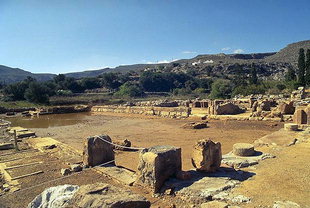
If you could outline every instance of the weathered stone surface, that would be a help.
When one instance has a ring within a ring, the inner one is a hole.
[[[96,167],[96,169],[95,170],[100,173],[102,173],[109,176],[110,177],[114,180],[120,183],[131,186],[133,185],[137,178],[134,172],[127,169],[115,166],[109,165],[105,165],[107,166],[100,167]]]
[[[288,123],[284,124],[284,129],[288,131],[297,131],[298,129],[298,124],[291,123]]]
[[[40,194],[31,202],[28,204],[28,208],[46,208],[44,207],[52,208],[67,207],[75,192],[78,190],[79,186],[75,185],[59,185],[61,186],[51,187],[46,189]]]
[[[125,147],[131,147],[131,141],[130,141],[126,139],[122,140],[124,141],[119,142],[115,142],[113,143],[117,144],[121,146],[114,146],[115,149],[125,151],[131,150]]]
[[[201,204],[201,208],[228,208],[229,206],[227,203],[219,201],[213,201],[209,202]]]
[[[299,206],[297,203],[290,201],[275,201],[275,204],[274,202],[273,208],[300,208],[300,204]]]
[[[254,145],[246,143],[237,143],[233,145],[233,153],[238,156],[251,156],[255,154]]]
[[[221,149],[221,145],[219,142],[215,143],[213,141],[209,140],[199,140],[194,146],[194,148],[192,154],[192,163],[195,168],[199,171],[212,172],[216,171],[220,166],[221,164],[222,154]]]
[[[295,111],[294,102],[292,101],[288,103],[284,103],[284,102],[279,104],[278,106],[278,110],[283,114],[286,114],[293,115]]]
[[[183,125],[183,128],[192,129],[198,129],[207,128],[207,123],[209,122],[205,121],[207,122],[195,122],[185,123],[187,124]]]
[[[294,123],[299,124],[299,125],[302,124],[307,124],[307,114],[304,109],[296,109],[296,110],[293,117]]]
[[[223,156],[222,163],[223,163],[231,167],[238,168],[242,168],[258,164],[259,162],[259,161],[271,158],[272,158],[276,157],[270,154],[266,153],[265,153],[247,157],[245,156],[237,156],[231,152]]]
[[[13,149],[14,147],[15,146],[11,143],[0,143],[0,150],[4,150]]]
[[[65,168],[61,169],[61,174],[64,176],[69,175],[71,172],[72,171],[68,168]]]
[[[109,142],[112,142],[111,138],[107,135],[100,135],[102,136],[91,137],[87,138],[84,147],[83,157],[83,161],[84,165],[92,166],[96,166],[104,163],[109,162],[115,159],[113,148],[113,145],[110,144],[102,140],[103,139]]]
[[[181,148],[170,146],[156,146],[149,148],[142,151],[139,156],[138,175],[138,182],[145,184],[151,187],[155,193],[158,192],[164,183],[169,177],[174,176],[180,171],[182,166],[181,157]]]
[[[271,105],[270,101],[266,100],[264,101],[262,101],[258,106],[258,111],[270,111],[271,109]]]
[[[83,168],[82,167],[80,164],[72,164],[71,167],[71,171],[73,172],[77,172],[82,171]]]
[[[72,199],[72,204],[71,202],[72,207],[83,207],[96,208],[100,207],[105,208],[150,208],[150,202],[142,196],[135,194],[122,188],[118,188],[114,186],[108,184],[102,183],[97,183],[95,184],[85,185],[80,187],[78,191],[75,193]]]
[[[217,111],[217,115],[232,115],[239,114],[244,112],[244,110],[239,107],[239,106],[232,103],[226,103],[219,105],[216,110]]]

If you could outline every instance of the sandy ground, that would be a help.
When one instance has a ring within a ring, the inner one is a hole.
[[[209,122],[209,128],[196,130],[182,128],[182,125],[191,121],[187,119],[167,119],[155,117],[149,117],[137,115],[115,114],[94,114],[91,116],[87,116],[79,123],[73,125],[44,128],[32,128],[31,130],[35,131],[38,136],[49,136],[74,147],[82,151],[83,147],[84,139],[90,136],[103,134],[107,134],[115,141],[120,141],[125,139],[129,139],[134,147],[150,147],[156,145],[170,145],[182,147],[183,170],[193,169],[190,160],[192,147],[198,139],[202,139],[211,138],[212,140],[221,142],[223,154],[227,153],[232,150],[232,144],[239,142],[247,142],[251,143],[256,139],[268,134],[281,128],[283,124],[257,121],[219,121],[213,120]],[[135,170],[138,163],[138,152],[117,152],[116,158],[117,164]]]

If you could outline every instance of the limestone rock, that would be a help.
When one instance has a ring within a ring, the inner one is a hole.
[[[227,203],[218,201],[213,201],[209,202],[201,204],[201,208],[227,208],[229,207]]]
[[[282,114],[286,114],[293,115],[295,111],[294,102],[292,101],[288,103],[289,104],[282,102],[284,103],[280,103],[278,107],[278,109]]]
[[[298,129],[298,125],[296,124],[291,123],[287,123],[285,124],[284,125],[284,129],[288,131],[297,131]]]
[[[122,140],[124,141],[119,142],[115,142],[115,144],[121,145],[119,146],[115,146],[114,148],[118,150],[126,151],[131,150],[125,147],[131,147],[131,141],[130,141],[126,139]],[[119,147],[122,146],[124,147]]]
[[[155,146],[150,148],[149,148],[142,151],[139,156],[138,175],[138,182],[150,186],[154,193],[158,192],[164,183],[169,177],[174,176],[181,170],[182,163],[181,162],[181,148],[170,146]]]
[[[66,207],[69,203],[75,192],[78,190],[79,186],[75,185],[59,185],[61,186],[51,187],[46,189],[40,194],[31,202],[28,204],[28,208],[41,208],[45,207],[52,208]]]
[[[11,143],[0,143],[0,150],[4,150],[13,149],[14,147],[15,146]]]
[[[83,168],[82,167],[80,164],[72,164],[71,167],[71,171],[73,172],[77,172],[82,171]]]
[[[204,122],[195,122],[185,123],[187,124],[183,125],[183,128],[192,129],[198,129],[207,128],[207,124],[208,122],[206,121]]]
[[[273,208],[300,208],[300,204],[299,206],[297,203],[290,201],[275,201],[275,204],[274,202]]]
[[[215,143],[213,141],[209,140],[199,140],[194,146],[194,148],[192,154],[192,163],[195,168],[199,171],[212,172],[214,172],[220,167],[222,158],[221,145],[219,142]]]
[[[217,115],[232,115],[239,114],[244,112],[244,110],[239,107],[239,106],[229,102],[230,103],[226,103],[219,105],[216,111],[217,111]]]
[[[233,154],[237,155],[238,156],[253,156],[255,153],[254,149],[254,145],[246,143],[237,143],[233,145]]]
[[[64,176],[69,175],[71,172],[71,170],[67,168],[63,168],[65,169],[61,169],[61,174]]]
[[[102,183],[95,183],[97,184],[92,184],[81,186],[77,192],[74,195],[72,199],[72,204],[71,202],[72,207],[87,207],[92,208],[90,207],[115,208],[150,208],[150,202],[142,196],[135,194],[130,191],[125,190],[108,184]]]
[[[115,159],[113,148],[113,145],[112,145],[106,142],[112,142],[111,138],[107,135],[102,135],[100,136],[90,137],[86,139],[85,146],[84,144],[83,161],[84,165],[92,166],[96,166],[104,163],[109,162]]]

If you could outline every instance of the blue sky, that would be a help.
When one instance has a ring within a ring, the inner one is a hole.
[[[54,73],[61,73],[86,70],[127,64],[161,62],[184,58],[190,58],[199,54],[222,53],[234,53],[269,52],[276,51],[293,42],[310,39],[310,5],[308,0],[217,0],[211,1],[203,0],[90,0],[0,0],[0,64],[20,68],[37,73],[49,72]]]

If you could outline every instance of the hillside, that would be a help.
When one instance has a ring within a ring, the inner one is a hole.
[[[289,63],[296,66],[297,65],[298,57],[298,52],[300,48],[304,48],[305,50],[310,49],[310,40],[305,40],[307,41],[302,41],[290,44],[284,48],[282,49],[274,55],[270,56],[265,58],[266,61],[271,62],[276,62]]]
[[[95,77],[101,74],[109,72],[116,72],[125,73],[131,71],[139,72],[148,70],[151,71],[161,71],[161,70],[173,72],[185,72],[194,71],[204,77],[204,73],[211,74],[218,76],[223,76],[223,74],[234,74],[241,67],[244,73],[248,73],[253,64],[258,69],[259,76],[263,79],[282,79],[287,68],[291,66],[296,69],[298,57],[299,48],[310,49],[310,40],[306,40],[290,44],[276,53],[274,52],[263,53],[241,54],[211,54],[199,55],[193,58],[178,60],[171,63],[155,64],[143,64],[123,65],[113,68],[107,68],[96,70],[68,73],[64,74],[67,76],[77,78],[77,79],[85,77]],[[52,74],[36,74],[17,68],[13,68],[1,65],[0,66],[0,82],[11,83],[20,81],[24,79],[28,76],[34,77],[39,81],[45,81],[51,79],[56,75]]]
[[[13,68],[1,65],[0,66],[0,82],[5,83],[7,84],[16,82],[21,81],[28,77],[29,76],[35,78],[39,81],[46,81],[51,79],[56,75],[52,74],[35,74],[28,71],[23,70],[18,68]]]

